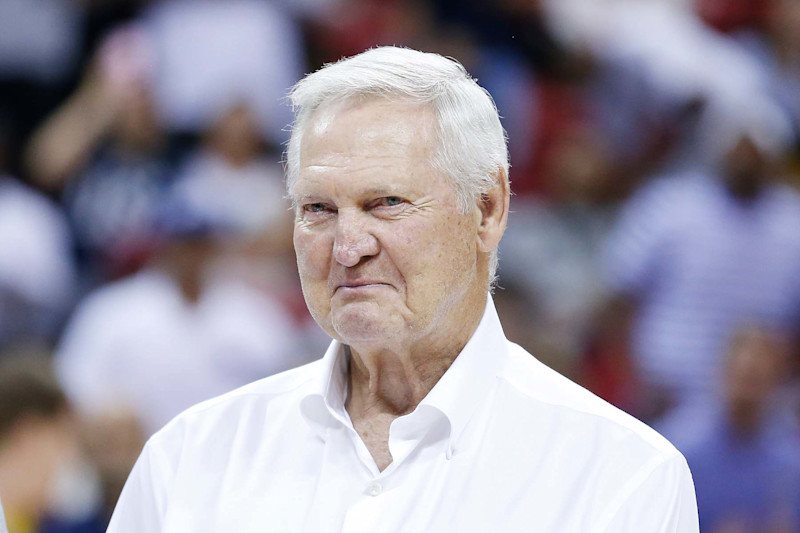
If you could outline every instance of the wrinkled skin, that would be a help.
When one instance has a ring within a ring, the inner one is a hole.
[[[428,350],[438,344],[435,337],[451,337],[468,312],[457,309],[467,301],[482,313],[486,288],[486,259],[477,236],[481,213],[461,214],[458,209],[455,192],[450,180],[429,166],[429,150],[435,141],[432,112],[422,107],[376,101],[326,108],[317,113],[306,131],[302,144],[300,176],[295,187],[296,212],[295,245],[304,293],[313,317],[331,336],[353,347],[384,345],[413,348],[423,341]]]

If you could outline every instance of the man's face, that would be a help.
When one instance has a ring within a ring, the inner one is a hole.
[[[293,193],[296,203],[294,241],[304,296],[314,319],[333,337],[349,345],[413,346],[422,341],[431,349],[430,340],[455,333],[468,306],[477,301],[475,294],[486,295],[485,261],[479,260],[477,234],[480,215],[459,213],[454,187],[448,178],[430,167],[430,151],[436,142],[433,112],[415,104],[393,103],[374,99],[328,106],[317,111],[306,128],[302,142],[299,175]]]

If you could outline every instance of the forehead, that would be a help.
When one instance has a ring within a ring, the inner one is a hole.
[[[294,195],[302,194],[303,189],[326,183],[341,176],[369,183],[370,187],[392,189],[398,182],[413,181],[423,176],[429,179],[435,172],[430,163],[432,151],[437,141],[434,112],[427,106],[415,103],[395,102],[374,98],[331,104],[317,110],[310,118],[304,130],[300,149],[299,172]]]
[[[334,131],[348,130],[353,126],[359,126],[377,134],[381,125],[383,129],[401,134],[407,126],[413,126],[415,134],[425,133],[425,141],[433,141],[433,136],[428,137],[435,122],[435,114],[431,106],[423,103],[390,99],[377,96],[363,96],[323,104],[310,115],[304,136],[304,144],[318,137]]]

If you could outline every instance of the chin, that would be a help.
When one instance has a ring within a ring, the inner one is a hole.
[[[350,345],[362,343],[371,343],[384,341],[396,337],[400,326],[395,318],[385,312],[379,314],[374,312],[363,312],[353,309],[333,313],[332,328],[343,343]]]

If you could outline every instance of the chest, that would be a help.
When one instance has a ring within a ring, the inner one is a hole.
[[[241,435],[231,442],[215,439],[212,449],[185,450],[166,511],[164,531],[174,533],[214,531],[337,532],[457,531],[462,532],[589,532],[615,496],[617,488],[634,474],[620,465],[597,461],[594,449],[582,445],[591,438],[562,431],[563,415],[544,420],[520,419],[520,413],[486,407],[458,442],[452,446],[447,434],[431,431],[413,440],[392,439],[388,445],[395,462],[380,472],[365,442],[358,441],[353,427],[330,427],[322,439],[299,426],[281,433],[281,439],[241,439]],[[624,464],[635,464],[626,455]]]
[[[395,417],[387,416],[377,416],[368,418],[352,418],[353,427],[380,471],[384,470],[391,464],[393,459],[389,445],[390,426]]]
[[[574,512],[583,492],[582,481],[569,489],[558,487],[552,473],[543,474],[540,481],[523,483],[514,480],[512,472],[494,469],[470,454],[436,457],[424,450],[416,452],[415,463],[386,476],[372,474],[355,461],[344,460],[331,450],[320,450],[322,460],[304,465],[275,464],[259,473],[254,469],[233,485],[222,476],[215,481],[208,480],[200,483],[207,489],[199,505],[196,498],[182,498],[172,503],[166,522],[165,531],[173,533],[214,531],[261,532],[392,532],[403,531],[514,532],[589,531],[591,515]],[[199,486],[196,479],[191,490],[195,495]]]

